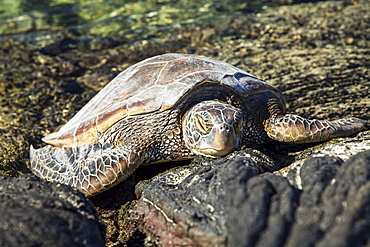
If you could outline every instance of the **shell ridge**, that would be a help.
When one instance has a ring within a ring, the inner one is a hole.
[[[154,85],[157,85],[157,83],[163,72],[165,68],[169,65],[170,61],[167,61],[167,63],[166,61],[164,65],[158,74],[157,77],[154,82]]]
[[[169,109],[175,105],[191,88],[191,85],[176,80],[170,84],[166,85],[165,88],[166,89],[162,95],[161,111],[162,110],[164,110]],[[181,96],[174,97],[174,87],[177,91],[176,94]]]
[[[78,143],[78,141],[76,135],[77,130],[80,128],[81,123],[79,124],[78,125],[73,131],[73,134],[72,134],[74,142],[74,143]]]
[[[98,129],[98,122],[99,116],[102,114],[98,114],[95,118],[95,127],[94,125],[97,136],[97,140],[101,139],[99,138],[101,134]]]
[[[200,75],[206,73],[204,72],[209,72],[213,70],[200,70],[202,71],[197,71],[187,74],[184,76],[175,80],[176,83],[176,81],[179,82],[190,77],[194,75]],[[203,79],[207,79],[209,78],[205,78]],[[199,83],[198,81],[195,85],[198,83]]]
[[[176,64],[176,62],[180,61],[189,63],[194,64],[193,60],[198,60],[200,59],[196,56],[188,54],[178,54],[174,53],[170,55],[176,54],[177,55],[183,55],[181,56],[175,56],[177,57],[166,62],[166,63],[161,69],[155,81],[155,84],[157,84],[157,80],[158,81],[166,76],[166,73],[162,72],[164,71],[168,68],[171,68],[170,65],[175,64]],[[178,79],[175,79],[171,82],[165,84],[170,84],[174,82],[179,80],[181,78],[176,78]],[[191,75],[191,73],[187,73],[184,77]],[[196,63],[198,68],[199,68],[199,64],[197,63]],[[196,72],[199,72],[199,69],[197,69]]]

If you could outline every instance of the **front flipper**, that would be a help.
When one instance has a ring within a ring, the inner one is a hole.
[[[356,118],[343,119],[332,121],[311,120],[295,115],[285,115],[270,122],[265,129],[270,138],[277,141],[295,143],[305,143],[322,142],[337,137],[349,136],[364,129],[364,121]]]
[[[49,145],[39,149],[34,149],[31,145],[30,153],[31,165],[31,169],[33,173],[42,178],[49,181],[55,181],[72,186],[80,190],[87,196],[92,196],[110,188],[127,178],[140,164],[137,153],[125,151],[120,148],[112,148],[110,144],[93,143],[95,144],[85,145],[69,148],[60,148]]]

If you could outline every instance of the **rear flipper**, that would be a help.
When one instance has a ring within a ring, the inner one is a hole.
[[[364,129],[364,121],[356,118],[343,119],[332,121],[309,120],[296,115],[285,115],[269,123],[265,130],[270,138],[277,141],[293,143],[305,143],[322,142],[337,137],[349,136]]]
[[[33,173],[42,178],[49,181],[53,181],[72,186],[80,190],[87,196],[92,196],[112,187],[128,177],[137,167],[135,155],[131,155],[118,148],[111,148],[111,144],[105,144],[95,143],[88,145],[83,145],[71,148],[61,148],[48,145],[39,149],[35,149],[31,146],[30,152],[31,168]]]

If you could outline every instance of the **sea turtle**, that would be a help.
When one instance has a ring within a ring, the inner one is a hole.
[[[348,136],[364,128],[363,120],[353,118],[331,121],[309,120],[299,116],[285,114],[285,103],[282,94],[272,85],[256,77],[222,61],[202,56],[179,54],[164,54],[147,59],[132,66],[121,73],[109,83],[65,125],[57,131],[44,137],[42,141],[51,144],[37,150],[31,146],[30,154],[32,171],[37,175],[47,180],[60,182],[76,187],[88,196],[97,194],[115,185],[126,178],[140,165],[193,158],[197,154],[213,157],[225,155],[244,146],[253,147],[264,144],[272,140],[283,142],[300,143],[320,142],[339,136]]]

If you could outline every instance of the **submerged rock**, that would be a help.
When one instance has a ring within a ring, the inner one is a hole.
[[[16,177],[9,177],[4,175],[0,175],[0,246],[69,246],[105,246],[104,228],[98,220],[98,216],[94,205],[79,192],[67,186],[54,183],[48,183],[41,180],[35,176],[29,174]]]

